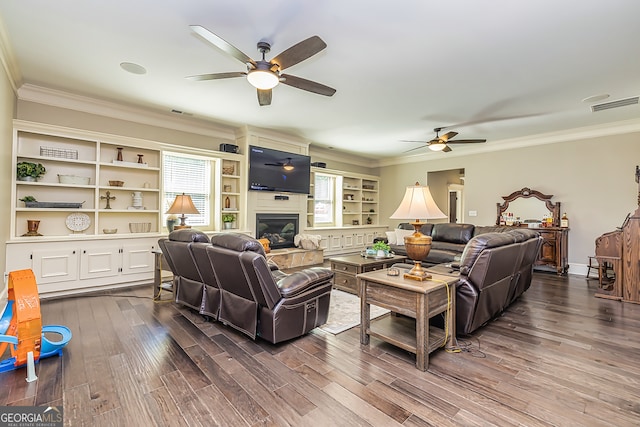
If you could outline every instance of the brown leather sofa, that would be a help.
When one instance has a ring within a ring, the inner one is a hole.
[[[217,320],[242,332],[254,339],[258,336],[275,344],[279,342],[298,337],[325,323],[328,315],[333,273],[329,268],[311,267],[288,274],[269,265],[262,245],[256,239],[240,233],[225,233],[213,236],[210,241],[204,233],[191,229],[173,231],[167,238],[159,240],[159,244],[175,277],[174,282],[177,303],[187,306],[212,319]]]
[[[534,263],[543,240],[536,231],[525,229],[511,229],[482,233],[472,238],[465,246],[459,262],[441,264],[427,268],[429,272],[459,277],[456,286],[456,332],[460,335],[470,334],[500,314],[530,287]],[[435,317],[432,323],[439,327],[443,326],[442,318]],[[411,264],[395,264],[401,268],[410,269]]]
[[[530,287],[532,277],[533,265],[543,240],[536,231],[525,229],[513,229],[508,231],[484,233],[473,237],[465,247],[459,263],[459,280],[456,286],[456,329],[458,334],[470,334],[502,312]]]
[[[501,232],[510,230],[513,227],[485,226],[476,226],[472,224],[456,223],[426,223],[421,228],[421,232],[432,237],[432,246],[430,251],[426,258],[422,260],[424,265],[428,266],[459,261],[463,251],[468,242],[475,236],[481,234],[489,232]],[[407,255],[405,245],[391,244],[389,249],[398,255]],[[414,228],[410,223],[400,223],[397,228],[407,230],[413,230]],[[387,238],[377,237],[374,241],[382,240],[388,242]]]
[[[171,232],[168,238],[159,239],[158,244],[174,276],[173,284],[175,301],[180,304],[191,308],[199,312],[203,309],[203,299],[206,287],[199,268],[198,267],[191,248],[194,244],[205,245],[209,245],[209,239],[207,235],[195,229],[182,229]],[[209,287],[215,287],[215,283],[210,283]],[[207,313],[215,318],[211,313]]]

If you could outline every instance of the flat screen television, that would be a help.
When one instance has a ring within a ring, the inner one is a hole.
[[[286,152],[278,150],[255,146],[249,146],[249,190],[262,191],[272,191],[309,194],[310,180],[310,156]]]

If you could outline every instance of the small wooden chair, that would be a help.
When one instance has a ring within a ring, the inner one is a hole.
[[[598,273],[598,277],[599,281],[602,273],[596,257],[594,256],[589,256],[588,258],[588,262],[587,266],[588,268],[586,276],[587,279],[591,278],[590,277],[590,269],[594,269],[599,272]]]

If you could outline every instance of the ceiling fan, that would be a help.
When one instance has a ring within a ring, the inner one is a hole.
[[[459,133],[451,131],[439,137],[439,132],[443,130],[443,127],[434,128],[434,132],[436,132],[436,137],[429,141],[410,141],[404,140],[401,142],[409,142],[416,143],[414,142],[426,143],[428,148],[433,151],[439,151],[448,152],[452,151],[448,144],[469,143],[482,143],[486,142],[486,139],[469,139],[451,140]],[[424,148],[420,146],[407,151],[408,152],[422,148]]]
[[[290,171],[296,168],[292,162],[292,158],[288,157],[285,162],[269,163],[264,163],[264,165],[282,167],[285,171]]]
[[[282,74],[283,70],[299,63],[320,52],[328,45],[318,36],[313,36],[292,46],[269,61],[265,60],[265,54],[270,51],[271,45],[265,41],[258,42],[257,47],[262,56],[261,60],[254,60],[232,45],[200,25],[191,25],[190,28],[208,42],[246,65],[248,71],[229,72],[197,75],[186,78],[197,81],[204,80],[213,80],[246,76],[249,83],[256,87],[259,106],[271,105],[272,95],[272,89],[280,83],[317,94],[331,96],[337,91],[329,86],[288,74]]]

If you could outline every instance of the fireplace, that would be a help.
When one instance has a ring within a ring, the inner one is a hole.
[[[294,241],[294,237],[298,232],[299,214],[274,214],[258,213],[256,216],[256,234],[258,239],[264,238],[269,240],[271,249],[295,247]]]

